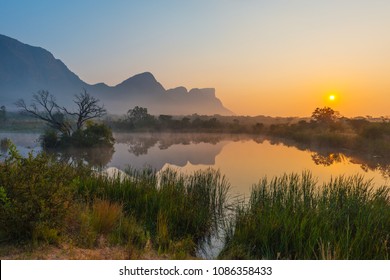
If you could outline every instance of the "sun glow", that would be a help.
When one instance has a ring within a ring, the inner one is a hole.
[[[335,95],[330,95],[329,98],[330,101],[334,101],[336,99]]]

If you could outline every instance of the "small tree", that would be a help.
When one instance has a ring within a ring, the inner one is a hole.
[[[313,120],[312,121],[323,124],[330,124],[335,122],[336,119],[337,121],[338,116],[338,112],[334,111],[332,108],[328,107],[323,107],[325,108],[316,108],[312,114],[311,119]]]
[[[147,108],[137,106],[132,109],[128,110],[127,115],[127,119],[131,124],[133,126],[141,126],[145,125],[152,124],[155,119],[153,116],[148,113]]]

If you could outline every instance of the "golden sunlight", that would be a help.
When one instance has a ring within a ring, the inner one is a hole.
[[[336,95],[330,95],[329,98],[330,101],[334,101],[336,97],[334,96]]]

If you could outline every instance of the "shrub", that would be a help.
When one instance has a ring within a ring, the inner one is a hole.
[[[72,201],[77,175],[77,169],[73,168],[68,165],[59,163],[52,158],[43,153],[33,156],[31,152],[27,158],[22,158],[18,153],[14,145],[10,146],[9,156],[1,166],[0,171],[1,200],[0,209],[1,215],[0,220],[1,230],[7,238],[20,240],[31,239],[33,235],[40,239],[41,235],[46,235],[44,232],[52,234],[51,229],[61,228],[63,224],[63,219],[68,208]]]
[[[65,136],[62,140],[63,147],[70,144],[77,147],[85,147],[108,146],[113,146],[114,140],[111,129],[104,124],[100,124],[88,122],[85,129],[80,129],[73,133],[70,138]]]
[[[54,148],[58,147],[59,143],[59,138],[57,132],[53,130],[49,129],[48,128],[40,138],[41,142],[41,146],[44,148]]]

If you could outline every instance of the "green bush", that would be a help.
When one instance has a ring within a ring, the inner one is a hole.
[[[55,148],[59,146],[59,138],[57,132],[51,129],[47,129],[44,133],[40,138],[41,142],[41,146],[44,148]]]
[[[46,239],[42,234],[46,232],[52,234],[51,229],[58,229],[62,227],[64,215],[72,202],[75,187],[75,183],[77,176],[77,169],[65,164],[59,163],[54,159],[43,153],[34,156],[31,152],[27,158],[22,158],[18,153],[14,145],[11,145],[8,158],[0,166],[0,186],[2,186],[0,193],[1,204],[0,205],[0,232],[9,239],[23,240],[24,239],[30,239],[34,237]]]
[[[64,136],[61,140],[63,146],[67,146],[71,145],[77,147],[85,147],[108,146],[113,146],[114,140],[111,129],[104,124],[100,124],[88,122],[85,129],[80,129],[73,133],[71,137]]]

